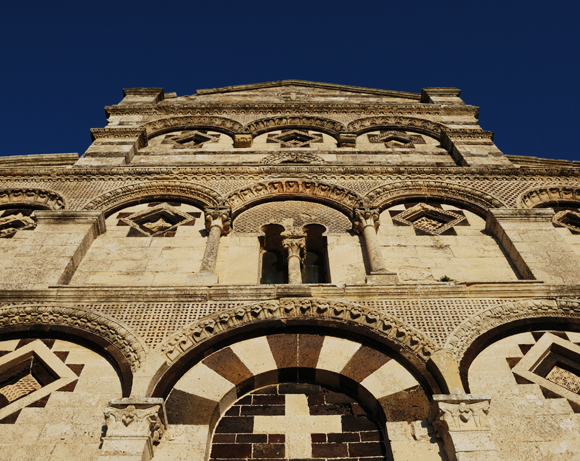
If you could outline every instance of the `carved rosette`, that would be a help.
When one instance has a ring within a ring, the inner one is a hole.
[[[204,209],[205,217],[206,229],[210,232],[212,227],[219,227],[221,230],[221,235],[226,235],[230,232],[231,228],[231,209],[226,206],[214,206],[212,207],[208,207]]]
[[[207,340],[226,331],[251,323],[271,319],[290,319],[297,318],[326,319],[354,323],[374,330],[400,346],[411,355],[416,357],[423,362],[427,362],[434,352],[439,349],[427,335],[420,331],[396,318],[380,312],[365,308],[355,303],[338,301],[321,298],[284,298],[279,301],[271,301],[249,304],[220,312],[187,326],[161,344],[159,348],[169,364],[175,362],[190,349]]]
[[[354,218],[353,227],[356,233],[362,233],[365,227],[371,226],[378,230],[380,224],[379,215],[380,217],[380,212],[378,208],[359,208],[354,208]]]

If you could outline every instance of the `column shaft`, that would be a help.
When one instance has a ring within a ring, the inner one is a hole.
[[[212,225],[209,231],[209,235],[207,240],[204,254],[201,265],[200,272],[214,273],[216,268],[218,251],[219,249],[219,244],[222,232],[222,226],[217,224],[217,221],[216,224]]]
[[[369,224],[364,227],[363,231],[367,252],[372,274],[379,273],[377,274],[388,273],[384,260],[376,232],[375,225]]]

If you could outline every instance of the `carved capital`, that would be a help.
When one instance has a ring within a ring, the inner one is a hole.
[[[283,238],[282,243],[283,247],[288,251],[288,257],[296,256],[300,258],[301,257],[301,253],[306,247],[306,234],[298,229],[291,229],[280,233]]]
[[[253,136],[250,134],[238,134],[234,135],[234,147],[237,148],[248,148],[252,146]]]
[[[167,420],[163,398],[124,398],[111,400],[104,412],[106,426],[107,426],[106,438],[148,438],[152,444],[159,442],[167,426]]]
[[[209,232],[212,227],[219,227],[221,230],[221,234],[224,235],[228,234],[231,228],[231,210],[229,207],[221,206],[216,206],[212,207],[208,207],[204,209],[205,214],[206,228]]]
[[[488,431],[489,427],[487,416],[489,412],[491,396],[484,394],[480,395],[464,394],[452,394],[450,395],[434,395],[429,419],[431,423],[437,430],[440,437],[444,437],[448,432],[473,431]]]
[[[363,229],[368,226],[373,226],[377,230],[378,230],[380,223],[379,219],[380,213],[378,208],[354,208],[354,220],[353,227],[356,233],[362,233]]]

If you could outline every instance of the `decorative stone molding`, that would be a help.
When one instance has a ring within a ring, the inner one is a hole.
[[[234,214],[239,211],[249,207],[252,203],[272,198],[294,197],[315,198],[339,209],[349,215],[351,215],[354,205],[362,201],[362,198],[355,192],[342,187],[317,181],[313,181],[298,179],[282,179],[265,182],[259,182],[231,193],[225,198],[224,202],[230,205]]]
[[[378,116],[359,119],[349,123],[347,126],[346,131],[356,132],[359,135],[367,131],[371,131],[375,130],[379,127],[386,129],[392,129],[414,131],[423,133],[433,137],[439,139],[444,126],[438,123],[427,120],[410,117],[398,116]]]
[[[145,357],[145,348],[136,335],[117,321],[102,314],[84,309],[72,307],[63,307],[35,304],[24,304],[0,308],[0,331],[5,328],[40,325],[72,327],[95,334],[118,349],[130,365],[133,372],[138,370]]]
[[[580,319],[580,300],[574,299],[559,299],[553,300],[542,299],[529,301],[509,302],[496,306],[479,313],[464,321],[454,330],[445,344],[445,348],[451,351],[460,362],[465,353],[475,340],[487,332],[497,327],[519,320],[548,318],[573,319]]]
[[[493,142],[494,136],[494,132],[486,131],[479,129],[456,129],[444,128],[441,137],[441,143],[444,148],[449,149],[451,148],[453,143],[469,143],[473,141],[477,141],[477,144],[488,141],[489,142]]]
[[[244,127],[245,131],[251,133],[255,136],[269,131],[292,127],[299,128],[310,128],[310,129],[324,132],[336,138],[337,138],[340,131],[344,131],[344,125],[337,121],[320,117],[298,115],[296,116],[285,116],[264,118],[249,123]]]
[[[193,201],[204,206],[208,206],[215,205],[220,202],[220,195],[216,192],[206,187],[196,184],[179,181],[153,181],[149,182],[142,182],[132,185],[122,187],[105,193],[93,199],[81,208],[85,210],[99,210],[106,211],[117,207],[125,203],[149,199],[158,199],[161,197],[171,197],[177,199],[184,199],[187,201]]]
[[[164,118],[143,124],[142,127],[146,130],[146,134],[149,139],[167,132],[194,128],[207,129],[224,133],[232,136],[243,131],[243,125],[236,121],[228,118],[215,116],[186,115],[184,116],[176,116]]]
[[[451,395],[434,395],[429,417],[430,422],[436,430],[439,437],[443,439],[445,451],[450,461],[460,461],[464,459],[461,454],[475,455],[484,454],[493,460],[497,454],[494,444],[491,440],[491,432],[487,417],[490,407],[491,396],[484,394],[479,395],[461,394],[453,394]]]
[[[294,319],[331,320],[356,324],[374,331],[394,343],[408,354],[425,363],[438,348],[428,336],[411,326],[387,314],[362,307],[356,303],[319,298],[283,298],[279,301],[271,301],[249,304],[232,309],[221,311],[185,327],[163,342],[158,348],[169,364],[178,360],[192,348],[226,331],[256,322],[277,319]]]
[[[22,211],[17,210],[15,211],[20,211],[16,214],[12,214],[8,216],[0,218],[0,238],[11,238],[17,231],[22,230],[31,230],[35,229],[37,224],[34,218],[34,214],[27,216],[23,215]]]
[[[475,207],[482,211],[485,211],[491,208],[497,208],[506,207],[505,204],[496,198],[484,192],[472,188],[443,181],[423,180],[416,181],[404,181],[396,182],[375,188],[366,194],[365,198],[371,207],[378,207],[382,209],[393,203],[406,197],[431,198],[439,198],[450,203],[458,202]]]
[[[562,186],[555,185],[553,186],[545,186],[532,189],[525,192],[520,195],[517,202],[519,208],[531,208],[538,207],[545,203],[556,202],[578,202],[580,207],[580,187]]]
[[[119,457],[147,461],[153,457],[153,445],[159,442],[167,427],[167,418],[163,398],[124,398],[111,400],[104,412],[106,432],[103,442],[101,456],[112,457]]]
[[[65,200],[61,195],[56,192],[42,189],[24,188],[15,188],[13,189],[6,189],[0,190],[0,207],[4,207],[8,205],[24,205],[43,209],[62,210],[66,208]]]
[[[560,227],[565,227],[569,229],[574,233],[580,233],[580,213],[576,211],[568,210],[564,210],[556,213],[552,218],[552,222],[555,226]]]
[[[91,137],[93,142],[103,139],[118,139],[125,140],[130,143],[136,142],[136,148],[139,149],[147,146],[147,139],[145,130],[141,127],[136,128],[106,128],[90,129]]]
[[[161,203],[159,205],[136,212],[120,220],[130,226],[143,236],[162,236],[169,232],[175,231],[177,227],[194,221],[194,217],[166,203]]]
[[[319,156],[311,153],[305,152],[278,152],[264,158],[262,161],[263,164],[282,164],[287,163],[310,164],[322,164],[327,163]]]

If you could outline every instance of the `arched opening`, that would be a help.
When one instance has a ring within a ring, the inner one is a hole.
[[[327,247],[326,238],[323,234],[326,230],[324,226],[316,224],[312,224],[304,227],[306,234],[306,246],[305,257],[302,266],[302,283],[329,283]]]
[[[282,239],[281,234],[284,230],[283,226],[274,224],[270,224],[263,227],[264,236],[260,237],[261,249],[261,269],[260,284],[283,284],[288,283],[288,274],[287,263],[282,246]]]

